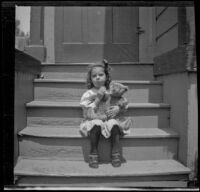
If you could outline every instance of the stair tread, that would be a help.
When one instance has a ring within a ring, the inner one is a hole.
[[[80,107],[80,106],[79,102],[65,101],[43,101],[35,100],[33,101],[32,101],[26,104],[27,107]],[[129,103],[129,108],[169,108],[170,106],[169,104],[163,103]]]
[[[85,79],[76,79],[78,78],[74,79],[70,78],[71,79],[34,79],[34,82],[41,83],[84,83],[86,82]],[[146,80],[115,80],[114,82],[124,83],[129,84],[161,84],[164,82],[160,81]]]
[[[45,62],[40,63],[43,65],[41,66],[54,66],[52,67],[57,66],[66,66],[71,65],[69,66],[73,65],[71,66],[75,65],[73,66],[79,65],[88,66],[86,65],[93,64],[88,62],[89,63],[53,63],[47,62],[49,63]],[[136,62],[132,61],[134,62],[117,62],[109,63],[111,66],[112,68],[112,65],[121,65],[125,64],[128,65],[126,64],[131,65],[154,65],[154,63],[152,62]]]
[[[109,164],[100,164],[98,170],[89,168],[88,164],[83,161],[68,161],[64,160],[40,159],[28,159],[20,157],[15,167],[14,171],[15,175],[23,175],[46,176],[59,176],[72,177],[81,176],[88,177],[115,176],[113,177],[122,176],[138,176],[161,175],[184,174],[188,174],[190,171],[190,169],[186,167],[179,162],[175,160],[169,159],[171,160],[157,160],[135,161],[127,161],[126,163],[122,163],[122,166],[118,168],[114,168]]]
[[[41,137],[56,138],[80,138],[82,137],[80,133],[79,132],[79,128],[77,127],[59,127],[39,126],[41,127],[28,126],[19,132],[18,134],[22,136],[24,135],[29,136]],[[169,128],[132,128],[130,132],[130,135],[126,135],[125,138],[163,138],[178,137],[178,134],[173,130]]]

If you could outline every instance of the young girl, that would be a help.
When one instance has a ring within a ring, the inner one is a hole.
[[[106,109],[106,102],[108,95],[109,88],[111,81],[110,68],[105,60],[100,63],[91,64],[88,71],[87,78],[87,84],[88,90],[82,95],[81,99],[80,104],[83,110],[83,115],[84,119],[80,126],[80,131],[83,135],[88,137],[90,141],[91,149],[89,157],[89,166],[93,168],[98,168],[98,147],[99,139],[101,134],[106,138],[111,138],[111,161],[113,166],[117,167],[121,166],[121,162],[119,150],[119,143],[120,135],[123,134],[123,129],[120,129],[119,122],[113,118],[123,109],[127,108],[127,102],[118,106],[113,106],[109,109]]]

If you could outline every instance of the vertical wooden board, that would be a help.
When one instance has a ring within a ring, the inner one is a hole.
[[[43,39],[41,39],[41,34],[42,30],[41,27],[43,27],[42,24],[42,9],[44,8],[37,6],[33,6],[32,8],[31,6],[31,10],[30,25],[30,45],[42,45],[43,41]]]
[[[105,7],[88,7],[88,13],[87,11],[88,21],[88,43],[104,43],[104,39],[105,21],[106,20],[105,15]]]
[[[44,62],[55,63],[55,47],[54,43],[55,26],[55,19],[54,21],[55,13],[55,8],[53,7],[45,7],[44,10],[44,39],[44,43],[47,48],[46,49],[46,61]]]
[[[64,35],[63,39],[63,43],[81,43],[82,41],[82,8],[80,7],[66,7],[64,8],[63,17],[64,22],[63,24],[63,28],[64,32],[63,35]],[[69,18],[73,18],[74,19],[69,19]]]
[[[87,13],[88,37],[88,43],[103,43],[101,44],[107,43],[112,41],[112,8],[108,7],[88,7],[87,9]]]
[[[55,62],[60,62],[62,60],[63,54],[62,38],[63,36],[63,13],[64,15],[63,10],[65,8],[57,6],[59,7],[55,7],[55,20],[54,27],[55,25],[54,29],[55,33],[54,34],[54,39],[55,55]]]
[[[136,40],[132,37],[135,36],[136,36],[136,28],[138,20],[139,19],[130,19],[133,18],[137,18],[138,16],[136,9],[135,9],[131,7],[113,7],[113,43],[123,43],[130,44],[134,42]]]

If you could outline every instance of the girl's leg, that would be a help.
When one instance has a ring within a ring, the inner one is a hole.
[[[111,156],[111,160],[113,167],[119,167],[121,166],[121,162],[119,150],[119,146],[120,134],[120,130],[118,125],[114,125],[112,128],[111,133],[111,151],[112,149]]]
[[[89,166],[92,168],[98,168],[98,145],[101,132],[101,127],[96,125],[95,125],[90,132],[89,137],[90,139],[91,149],[89,157]]]
[[[96,125],[91,129],[89,137],[90,139],[91,149],[90,154],[97,154],[98,152],[98,145],[101,132],[101,127],[97,125]]]
[[[120,134],[120,130],[118,125],[114,125],[112,128],[111,133],[111,146],[112,154],[115,153],[119,152],[119,146]]]

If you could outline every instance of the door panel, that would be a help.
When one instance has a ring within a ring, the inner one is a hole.
[[[136,37],[136,32],[135,30],[137,26],[132,22],[135,22],[131,19],[129,18],[135,18],[137,13],[132,10],[132,8],[128,7],[120,8],[116,7],[118,8],[113,8],[113,43],[119,43],[117,44],[124,43],[130,44],[133,43],[137,43],[133,41],[137,39],[133,36],[134,32]]]
[[[106,11],[104,7],[98,7],[100,8],[94,7],[90,7],[87,9],[88,27],[88,43],[102,43],[106,42],[104,40],[105,33],[104,35],[105,24],[105,20],[106,18],[105,11]]]
[[[57,63],[64,63],[95,62],[104,59],[108,59],[109,62],[125,62],[138,61],[138,37],[137,33],[138,19],[138,8],[134,7],[55,7],[55,58]]]
[[[76,7],[72,8],[65,8],[65,11],[63,13],[63,31],[64,29],[63,38],[63,43],[81,43],[82,41],[82,9],[79,7]],[[69,18],[73,18],[74,19],[69,19]]]

